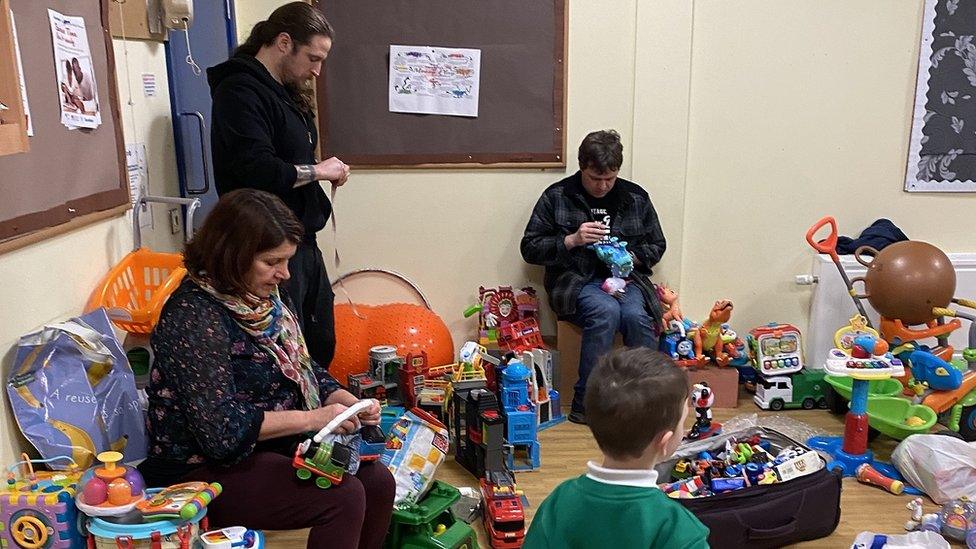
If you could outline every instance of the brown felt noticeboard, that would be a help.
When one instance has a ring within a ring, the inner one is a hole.
[[[336,39],[318,83],[319,124],[324,158],[333,155],[356,167],[419,167],[458,166],[565,167],[566,0],[320,0],[316,3],[336,29]],[[389,46],[396,45],[468,48],[481,49],[480,105],[477,118],[388,112]]]
[[[106,0],[11,0],[10,5],[17,29],[34,132],[28,152],[0,157],[0,248],[9,249],[9,240],[71,222],[76,227],[78,218],[112,210],[129,202],[129,197],[111,38],[106,30]],[[84,17],[94,71],[102,122],[97,129],[67,129],[60,121],[60,100],[48,12],[49,8],[65,15]]]

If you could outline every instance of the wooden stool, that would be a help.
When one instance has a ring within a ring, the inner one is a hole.
[[[559,359],[558,366],[559,372],[557,389],[560,395],[561,407],[569,408],[574,397],[574,387],[579,378],[579,365],[581,345],[581,328],[569,321],[557,321],[557,337],[556,346],[559,353]],[[613,347],[615,348],[623,345],[622,337],[619,331],[615,336]]]
[[[715,397],[713,408],[736,408],[738,404],[739,389],[738,376],[738,370],[733,367],[719,367],[710,364],[704,368],[689,368],[685,370],[689,381],[689,385],[701,382],[706,382],[712,390]]]

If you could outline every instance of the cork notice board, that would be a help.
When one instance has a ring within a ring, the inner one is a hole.
[[[337,156],[354,167],[565,167],[566,0],[320,0],[316,3],[336,29],[336,39],[317,85],[320,132],[324,157]],[[390,45],[481,49],[481,69],[478,117],[389,113],[388,86]]]
[[[0,186],[4,195],[0,203],[0,251],[18,247],[17,241],[38,240],[37,234],[49,234],[54,227],[75,226],[113,210],[121,211],[129,202],[128,187],[111,37],[107,31],[107,0],[26,0],[11,0],[10,4],[17,30],[34,133],[28,152],[0,157]],[[48,13],[49,8],[66,15],[84,17],[102,122],[96,129],[67,129],[61,122],[59,90]]]

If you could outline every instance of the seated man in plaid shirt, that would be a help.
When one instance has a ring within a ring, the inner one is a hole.
[[[647,278],[666,250],[666,241],[655,210],[646,191],[634,183],[617,177],[623,158],[623,148],[617,131],[595,131],[587,135],[580,146],[578,156],[580,171],[548,187],[537,202],[521,241],[521,253],[526,262],[545,266],[544,283],[551,307],[561,320],[569,320],[583,328],[578,379],[569,420],[585,425],[584,395],[587,379],[598,358],[610,350],[617,330],[621,331],[626,347],[657,347],[660,306],[654,287]],[[634,261],[634,270],[628,278],[625,291],[616,298],[604,291],[600,287],[611,272],[589,245],[608,241],[612,236],[625,241]]]

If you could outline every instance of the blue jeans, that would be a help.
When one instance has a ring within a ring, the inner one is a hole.
[[[652,320],[645,310],[643,294],[638,287],[630,284],[620,299],[614,297],[601,290],[602,279],[594,279],[583,286],[577,299],[576,312],[570,320],[582,328],[579,375],[572,404],[572,411],[584,412],[583,402],[588,378],[600,357],[611,350],[616,332],[621,332],[625,346],[657,348],[657,339]]]

